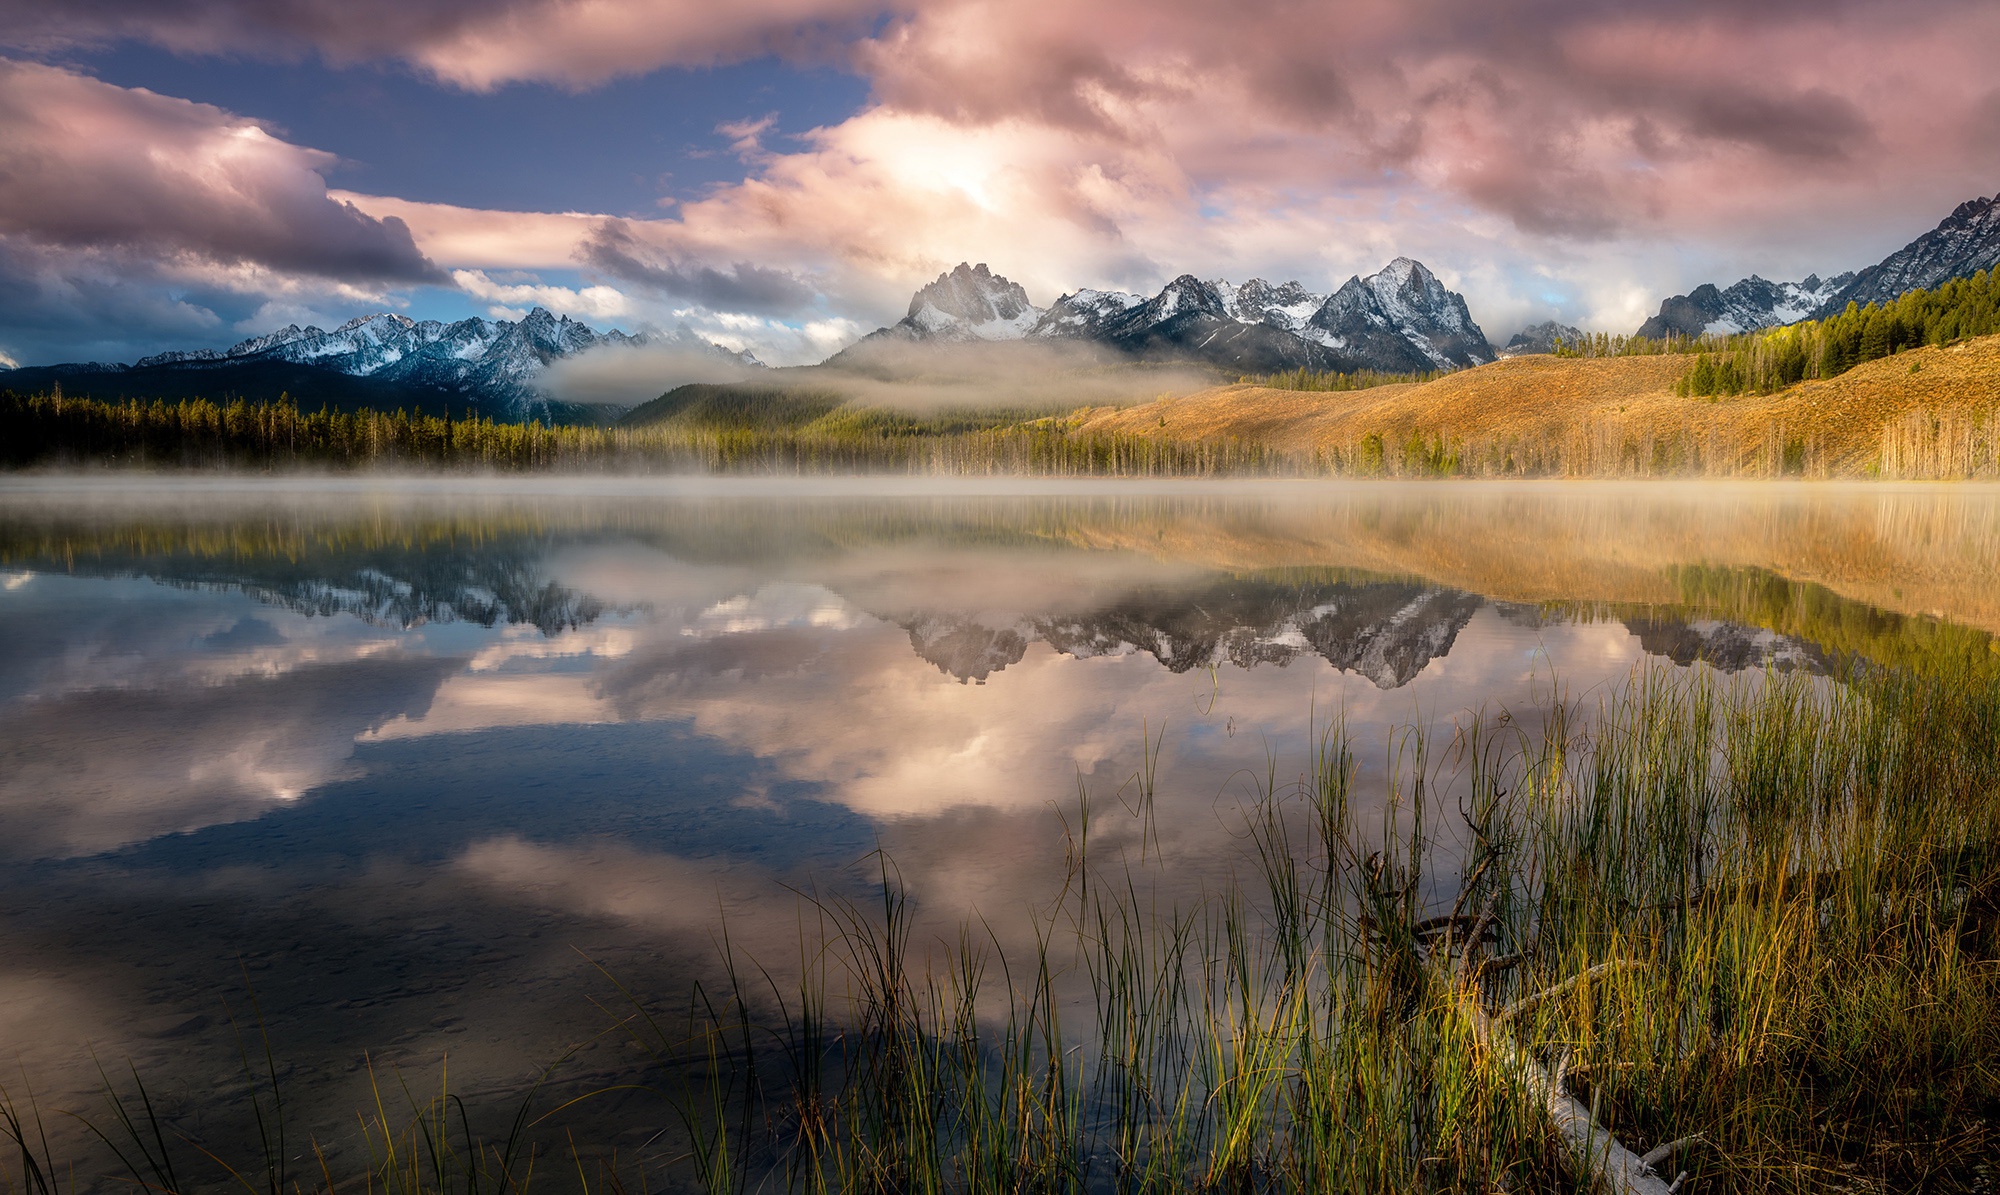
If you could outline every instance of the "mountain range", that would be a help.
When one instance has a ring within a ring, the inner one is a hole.
[[[1797,283],[1774,283],[1753,275],[1724,289],[1708,283],[1664,301],[1658,313],[1639,328],[1637,335],[1658,339],[1670,335],[1732,334],[1834,315],[1852,304],[1887,303],[1914,289],[1926,289],[2000,265],[2000,195],[1965,201],[1935,227],[1873,266],[1825,279],[1815,275]]]
[[[872,333],[827,362],[828,366],[863,365],[900,345],[1010,341],[1092,344],[1135,359],[1188,361],[1240,373],[1265,373],[1285,370],[1419,372],[1457,368],[1492,361],[1496,355],[1460,295],[1447,289],[1423,264],[1400,256],[1374,275],[1352,277],[1329,296],[1312,292],[1295,280],[1276,285],[1256,277],[1241,284],[1180,275],[1154,296],[1086,289],[1064,294],[1046,309],[1034,307],[1022,287],[980,265],[961,264],[916,292],[902,321]]]
[[[1505,356],[1551,351],[1557,339],[1579,339],[1579,329],[1551,321],[1523,329],[1496,353],[1461,297],[1419,262],[1400,256],[1372,276],[1353,276],[1328,295],[1295,282],[1205,280],[1183,273],[1153,295],[1080,288],[1038,308],[1021,286],[981,265],[962,264],[916,291],[902,320],[869,334],[821,364],[829,369],[922,370],[938,346],[1011,343],[1085,347],[1114,361],[1185,362],[1229,374],[1312,371],[1414,373],[1474,366]],[[706,342],[684,327],[665,333],[602,332],[537,306],[520,320],[417,321],[390,312],[361,316],[330,330],[292,325],[221,350],[168,351],[128,364],[67,364],[0,371],[0,386],[27,393],[52,388],[103,398],[275,398],[283,392],[302,405],[474,413],[505,420],[596,421],[603,411],[551,397],[539,384],[552,364],[604,346],[656,346],[713,358],[729,368],[761,368],[756,358]],[[1855,272],[1776,283],[1753,275],[1724,288],[1709,283],[1669,298],[1639,330],[1641,336],[1732,334],[1815,318],[2000,266],[2000,195],[1964,202],[1937,226],[1880,262]]]
[[[683,328],[665,334],[602,332],[538,306],[518,321],[469,318],[449,323],[382,312],[353,319],[330,331],[294,324],[224,349],[164,352],[124,365],[90,363],[26,368],[0,374],[0,385],[22,390],[60,384],[67,392],[113,397],[123,394],[150,397],[274,397],[281,389],[303,405],[471,411],[498,419],[571,419],[588,415],[546,395],[537,384],[550,364],[600,346],[666,346],[707,353],[737,365],[760,366],[754,357],[710,344]]]

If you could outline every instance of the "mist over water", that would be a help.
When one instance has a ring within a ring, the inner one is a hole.
[[[673,1003],[714,972],[717,934],[779,972],[798,955],[804,893],[863,895],[889,858],[915,901],[922,937],[981,919],[1001,949],[1027,949],[1088,801],[1094,851],[1160,852],[1180,900],[1220,887],[1243,860],[1242,811],[1264,787],[1292,782],[1336,718],[1357,746],[1357,800],[1379,804],[1406,727],[1443,742],[1480,717],[1533,725],[1559,700],[1581,709],[1641,667],[1702,668],[1749,685],[1771,668],[1827,675],[1854,656],[1890,666],[1916,641],[1987,653],[2000,626],[2000,493],[1972,488],[807,481],[84,479],[9,480],[0,495],[0,1061],[54,1108],[90,1104],[99,1059],[133,1059],[177,1122],[228,1138],[243,1089],[234,1027],[254,989],[303,1125],[354,1157],[353,1111],[370,1101],[363,1055],[427,1079],[448,1052],[455,1086],[499,1100],[559,1059],[562,1090],[596,1088],[644,1073],[610,1027],[621,983]],[[603,1138],[635,1149],[658,1134],[660,1109],[617,1098],[590,1107]],[[1158,781],[1142,818],[1136,777]]]

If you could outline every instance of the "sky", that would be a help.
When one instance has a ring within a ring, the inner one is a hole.
[[[1963,200],[2000,191],[2000,6],[1982,0],[1379,0],[68,0],[0,0],[0,364],[129,359],[167,348],[219,347],[296,322],[326,327],[384,309],[419,318],[515,318],[537,304],[603,328],[689,330],[777,365],[813,362],[903,313],[912,290],[961,261],[988,263],[1043,305],[1080,286],[1153,293],[1172,277],[1296,279],[1322,292],[1407,254],[1459,291],[1494,341],[1551,317],[1592,330],[1631,332],[1667,295],[1752,274],[1785,281],[1867,266],[1934,225]]]

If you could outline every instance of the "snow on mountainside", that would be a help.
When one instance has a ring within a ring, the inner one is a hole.
[[[1491,362],[1496,357],[1483,332],[1472,320],[1462,296],[1446,289],[1424,265],[1411,259],[1399,256],[1375,276],[1350,278],[1312,317],[1306,335],[1316,337],[1323,344],[1369,358],[1367,368],[1406,372],[1456,368]]]
[[[903,320],[866,338],[930,342],[956,343],[1022,339],[1043,314],[1030,303],[1023,287],[991,272],[984,263],[973,266],[963,263],[917,291]]]
[[[863,339],[854,349],[880,342],[953,343],[1008,339],[1083,342],[1105,346],[1144,360],[1193,360],[1238,372],[1273,372],[1291,369],[1421,371],[1452,368],[1494,360],[1494,353],[1458,295],[1449,291],[1421,264],[1401,257],[1373,276],[1353,279],[1331,298],[1314,293],[1295,280],[1277,284],[1256,278],[1240,284],[1181,275],[1152,297],[1087,289],[1064,295],[1045,311],[1035,309],[1021,288],[986,268],[962,264],[916,293],[906,318]]]
[[[1825,300],[1816,314],[1823,316],[1838,313],[1850,302],[1861,304],[1890,302],[1910,290],[1933,288],[1949,280],[2000,266],[2000,194],[1990,198],[1976,198],[1962,204],[1934,228],[1877,264],[1852,275],[1850,281]]]
[[[1143,296],[1128,293],[1084,289],[1061,296],[1041,317],[1028,334],[1032,337],[1041,338],[1064,337],[1095,339],[1109,323],[1147,301]]]
[[[1811,317],[1856,276],[1850,273],[1823,280],[1814,274],[1797,283],[1775,283],[1753,275],[1722,290],[1707,283],[1684,295],[1674,296],[1664,301],[1658,313],[1639,328],[1638,335],[1658,339],[1673,335],[1693,337],[1706,334],[1725,335],[1789,324]]]
[[[1831,316],[1850,304],[1887,303],[1912,290],[1933,288],[1951,280],[2000,266],[2000,195],[1964,202],[1934,228],[1872,267],[1823,280],[1814,275],[1798,283],[1773,283],[1754,275],[1722,290],[1709,283],[1664,301],[1658,313],[1639,328],[1637,335],[1656,338],[1674,335],[1730,334]]]
[[[1303,331],[1314,312],[1325,303],[1325,297],[1308,291],[1296,280],[1275,286],[1258,277],[1238,286],[1221,280],[1210,284],[1221,295],[1227,315],[1243,323],[1262,323],[1294,332]]]
[[[360,316],[330,331],[295,325],[243,341],[227,349],[167,352],[112,370],[226,371],[266,361],[310,365],[350,377],[374,379],[461,397],[492,417],[519,418],[547,414],[550,401],[536,386],[550,364],[600,346],[664,345],[710,352],[737,364],[757,365],[755,358],[707,343],[683,327],[669,333],[630,335],[620,331],[599,332],[587,325],[536,307],[518,322],[470,318],[454,322],[416,321],[391,312]]]

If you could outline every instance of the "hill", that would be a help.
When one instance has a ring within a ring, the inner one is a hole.
[[[1996,468],[1996,408],[2000,408],[2000,335],[1917,349],[1860,365],[1834,378],[1801,383],[1772,395],[1717,399],[1677,396],[1675,386],[1693,360],[1685,354],[1605,358],[1514,357],[1427,382],[1337,393],[1311,393],[1236,384],[1135,406],[1081,410],[1068,422],[1072,434],[1121,434],[1171,440],[1233,439],[1332,458],[1334,464],[1360,472],[1597,475],[1664,473],[1960,476]]]

